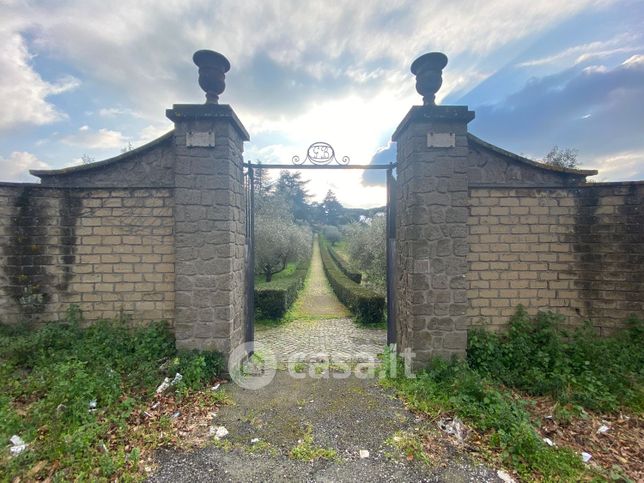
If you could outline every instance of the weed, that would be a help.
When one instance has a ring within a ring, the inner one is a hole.
[[[432,361],[428,369],[416,375],[416,379],[410,379],[400,376],[383,380],[384,384],[394,386],[411,408],[428,414],[434,417],[446,413],[455,413],[484,435],[488,443],[500,456],[504,463],[516,469],[525,478],[538,474],[548,479],[576,480],[583,474],[584,468],[579,457],[569,450],[549,447],[541,439],[532,425],[529,413],[524,409],[524,403],[486,377],[471,369],[463,362],[454,361],[450,363],[438,359]],[[399,366],[397,374],[403,374],[403,368]]]
[[[82,317],[78,309],[72,306],[65,322],[48,324],[36,329],[25,326],[0,329],[0,440],[6,441],[14,434],[20,435],[29,445],[29,449],[16,458],[10,458],[6,449],[0,454],[0,481],[9,480],[26,475],[33,469],[38,474],[50,473],[52,480],[130,479],[137,475],[142,444],[152,448],[167,440],[171,423],[161,418],[147,434],[134,438],[128,428],[128,418],[148,402],[160,380],[181,371],[183,378],[177,390],[186,392],[199,387],[213,378],[221,368],[221,357],[213,353],[176,353],[172,335],[164,323],[131,329],[121,320],[99,322],[85,329],[81,328]],[[96,410],[91,410],[90,401],[96,401]],[[109,452],[104,449],[109,440]]]
[[[294,460],[309,461],[309,462],[321,459],[328,460],[337,458],[337,454],[335,450],[316,446],[313,443],[312,426],[308,426],[302,438],[299,442],[297,446],[293,447],[289,453],[289,457]]]
[[[219,406],[224,405],[234,405],[235,403],[233,399],[226,390],[221,389],[217,391],[210,391],[206,394],[208,394],[208,401],[211,405],[215,405]]]
[[[644,321],[632,317],[628,322],[628,328],[612,337],[598,337],[588,325],[570,332],[561,327],[562,317],[550,312],[542,312],[532,319],[522,306],[511,319],[508,334],[499,334],[478,330],[471,331],[468,340],[468,361],[471,367],[508,386],[519,389],[531,395],[550,395],[563,404],[570,403],[594,410],[614,411],[623,405],[641,412],[644,407]]]
[[[386,440],[386,444],[396,449],[402,453],[408,461],[414,460],[423,462],[429,464],[430,462],[428,455],[424,452],[422,437],[416,433],[402,431],[398,431],[391,437]]]

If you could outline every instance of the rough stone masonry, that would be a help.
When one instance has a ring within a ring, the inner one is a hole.
[[[588,183],[585,179],[595,171],[557,168],[540,164],[487,143],[468,132],[467,126],[475,114],[465,106],[435,106],[434,100],[447,59],[443,54],[426,54],[411,66],[425,105],[412,107],[393,135],[398,151],[395,271],[398,350],[409,348],[416,352],[418,365],[432,356],[464,356],[468,328],[476,325],[501,330],[520,303],[532,311],[552,309],[564,315],[571,326],[587,320],[603,335],[619,329],[630,314],[644,315],[644,182]],[[166,113],[176,126],[171,132],[146,145],[104,161],[58,170],[34,171],[41,184],[0,184],[0,323],[16,323],[25,319],[36,323],[63,319],[70,306],[78,304],[88,323],[103,318],[125,317],[138,324],[163,319],[171,323],[180,347],[228,352],[244,339],[246,236],[243,179],[243,143],[250,137],[230,106],[217,104],[230,63],[218,54],[203,51],[194,59],[200,68],[200,84],[207,92],[207,104],[176,105]]]

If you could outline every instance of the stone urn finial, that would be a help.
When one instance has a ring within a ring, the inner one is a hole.
[[[442,85],[442,70],[448,64],[448,59],[445,54],[438,52],[430,52],[419,57],[411,64],[411,71],[416,77],[416,91],[423,96],[423,102],[425,106],[435,106],[435,95]]]
[[[199,85],[206,93],[206,104],[218,104],[219,95],[225,91],[225,73],[230,70],[230,63],[225,56],[217,52],[209,50],[200,50],[194,53],[193,58],[194,63],[199,67]]]

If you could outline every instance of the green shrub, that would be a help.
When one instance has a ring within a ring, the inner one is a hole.
[[[361,272],[355,270],[346,263],[337,253],[335,249],[329,246],[329,253],[331,257],[343,274],[355,283],[360,284],[362,279],[362,275]]]
[[[193,350],[191,351],[180,351],[173,360],[168,370],[170,374],[180,373],[182,376],[181,384],[185,387],[192,389],[198,389],[203,385],[204,381],[208,381],[213,379],[225,369],[224,359],[220,353],[216,352],[208,352]]]
[[[254,287],[255,301],[256,318],[278,319],[283,317],[295,300],[300,289],[303,287],[308,271],[310,260],[304,262],[300,262],[292,274],[282,278],[275,278],[271,282],[258,284]]]
[[[640,411],[644,408],[644,352],[643,321],[633,317],[629,319],[627,328],[611,337],[599,337],[588,325],[572,331],[566,331],[561,326],[562,318],[550,312],[542,312],[531,319],[523,307],[519,307],[518,312],[512,317],[508,333],[498,334],[480,330],[471,330],[468,339],[468,361],[471,367],[507,385],[534,395],[551,395],[563,403],[574,403],[590,409],[613,411],[624,405]]]
[[[156,323],[145,327],[129,328],[124,321],[101,321],[87,328],[81,328],[79,313],[72,310],[66,322],[49,323],[39,328],[23,327],[0,328],[0,440],[7,441],[14,434],[21,436],[29,445],[29,450],[17,457],[2,460],[8,464],[0,467],[0,481],[10,480],[19,475],[25,475],[28,469],[40,461],[57,462],[54,480],[105,480],[130,468],[136,473],[138,467],[133,463],[139,448],[125,449],[131,442],[120,440],[106,453],[101,446],[115,432],[125,435],[127,420],[133,409],[147,403],[164,377],[174,377],[177,371],[183,374],[182,388],[197,388],[212,380],[223,367],[221,356],[215,353],[177,353],[173,337],[166,324]],[[89,405],[96,400],[95,412]]]
[[[346,276],[338,267],[330,255],[328,243],[323,237],[319,237],[320,251],[325,273],[333,290],[341,302],[345,304],[355,316],[358,321],[369,324],[381,323],[384,319],[384,314],[385,302],[384,297],[372,291],[357,284]]]

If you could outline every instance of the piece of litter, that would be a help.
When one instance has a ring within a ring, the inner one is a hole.
[[[170,380],[167,376],[162,383],[157,387],[156,392],[158,394],[159,394],[165,391],[170,385]]]
[[[359,453],[360,458],[362,459],[369,458],[370,453],[369,452],[368,450],[360,450]]]
[[[210,434],[214,436],[215,440],[219,440],[223,438],[229,434],[228,430],[225,427],[221,426],[214,426],[210,428]]]
[[[98,400],[94,399],[90,401],[88,405],[89,409],[88,410],[90,413],[95,412],[97,407],[97,401]]]
[[[218,383],[214,385],[211,389],[213,391],[217,391],[219,389],[220,385],[220,383]]]
[[[551,446],[555,446],[554,445],[553,441],[549,438],[543,438],[543,440],[547,445],[553,447]]]
[[[250,444],[255,444],[259,442],[261,440],[258,438],[252,438],[250,442],[252,443]]]
[[[144,411],[144,415],[149,418],[153,417],[152,416],[151,414],[146,411]]]
[[[548,419],[553,419],[553,416],[551,415],[547,415],[543,418]]]
[[[159,403],[158,401],[154,403],[151,407],[151,409],[155,409],[160,405],[160,401]]]
[[[175,376],[171,382],[170,383],[171,387],[175,385],[182,380],[183,376],[179,373],[177,372],[175,375]]]
[[[179,417],[181,413],[178,411],[173,414],[172,414],[171,418],[175,419]]]
[[[597,434],[601,434],[605,433],[610,429],[609,426],[606,425],[602,425],[598,428],[597,433]]]
[[[581,454],[582,460],[585,464],[586,463],[592,458],[592,455],[586,452],[582,452]]]
[[[18,455],[27,449],[27,445],[21,437],[17,435],[13,435],[10,439],[12,445],[10,449],[11,454],[15,456]]]
[[[442,419],[437,423],[439,428],[446,433],[455,436],[461,443],[465,439],[467,435],[467,431],[461,420],[457,417],[452,418],[446,418]]]
[[[515,483],[515,481],[512,477],[511,475],[504,471],[498,469],[497,474],[497,475],[503,482],[508,483]]]

